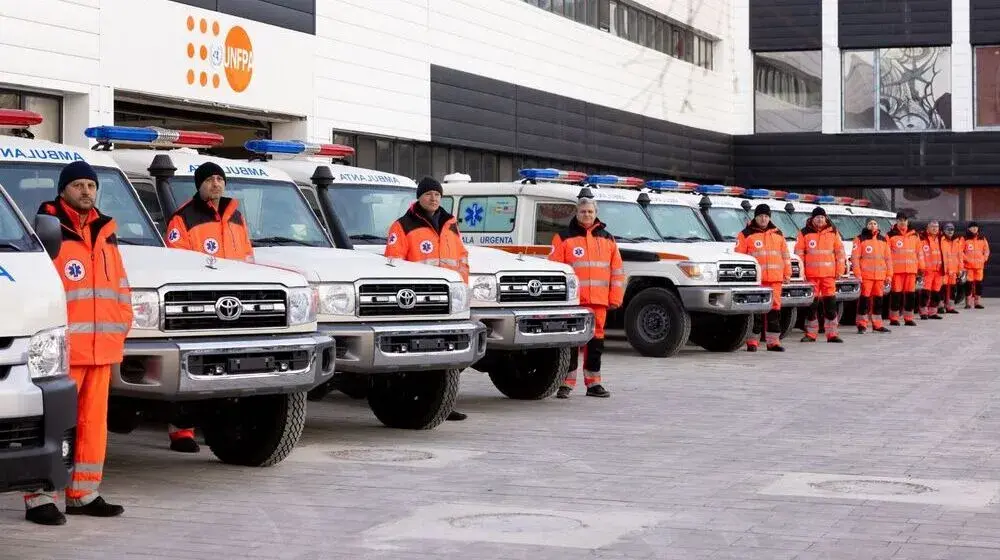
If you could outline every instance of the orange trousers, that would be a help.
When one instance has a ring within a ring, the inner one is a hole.
[[[98,366],[70,366],[70,376],[76,382],[78,393],[78,404],[74,464],[70,485],[65,491],[67,506],[86,506],[100,495],[98,491],[102,478],[107,445],[107,428],[109,388],[111,372],[111,364]],[[24,495],[27,509],[55,502],[57,498],[56,493],[34,493]]]
[[[580,362],[582,361],[584,382],[587,388],[601,383],[601,358],[603,354],[607,308],[603,306],[596,306],[585,304],[585,306],[593,312],[595,321],[594,336],[586,345],[579,348],[572,354],[569,368],[562,384],[573,389],[577,382],[577,376]],[[582,353],[583,360],[579,359]]]

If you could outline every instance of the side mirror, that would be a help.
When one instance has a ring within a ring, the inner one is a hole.
[[[54,259],[59,253],[61,248],[62,238],[61,224],[58,218],[54,216],[42,214],[35,215],[34,224],[33,225],[35,232],[49,256]]]

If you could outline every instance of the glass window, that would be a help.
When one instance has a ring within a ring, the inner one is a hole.
[[[638,27],[639,13],[636,9],[629,7],[626,9],[619,9],[624,15],[625,13],[627,28],[628,29],[627,38],[633,42],[638,42]]]
[[[1000,188],[994,187],[978,187],[966,189],[967,199],[965,220],[993,221],[1000,221]]]
[[[853,216],[830,214],[828,217],[840,232],[842,240],[848,241],[852,240],[860,234],[863,225],[858,222],[857,218]]]
[[[975,48],[975,81],[976,91],[975,95],[976,127],[1000,126],[1000,46],[984,46]]]
[[[341,184],[323,189],[322,195],[332,207],[352,241],[367,244],[386,244],[388,231],[393,222],[405,214],[415,199],[415,189],[372,185],[350,185]],[[442,198],[442,208],[446,206]]]
[[[317,196],[313,189],[308,187],[304,188],[300,187],[300,190],[305,198],[311,209],[320,221],[325,223],[322,213],[321,207]]]
[[[415,147],[415,158],[414,171],[412,177],[418,179],[428,175],[432,175],[431,147],[426,144],[417,144]]]
[[[358,167],[370,169],[376,168],[376,143],[374,138],[366,137],[360,137],[358,140],[358,145],[356,149],[356,158]]]
[[[466,152],[466,167],[465,172],[470,175],[473,182],[482,181],[482,156],[481,152],[470,150]]]
[[[698,215],[698,211],[693,208],[686,206],[662,204],[650,204],[646,209],[660,233],[663,240],[670,241],[690,242],[697,241],[713,241],[714,239],[707,227]]]
[[[515,171],[513,158],[509,156],[500,156],[498,163],[499,165],[499,170],[498,179],[501,181],[513,181],[516,175]]]
[[[41,251],[42,247],[21,221],[6,198],[0,193],[0,253],[9,252],[28,252]],[[31,212],[28,216],[34,216],[35,212]]]
[[[476,197],[465,196],[461,197],[456,217],[461,231],[466,232],[489,233],[508,233],[514,230],[517,201],[516,196],[498,196]]]
[[[842,61],[843,79],[842,86],[844,94],[842,111],[844,130],[883,130],[894,131],[943,130],[951,128],[951,56],[949,47],[909,47],[860,51],[844,51]]]
[[[497,155],[491,152],[483,153],[482,177],[481,181],[490,182],[497,181]]]
[[[447,147],[435,146],[434,145],[432,155],[432,176],[439,179],[450,172],[449,169],[449,151]]]
[[[393,148],[393,142],[389,140],[376,139],[376,162],[375,169],[380,171],[393,172],[394,167]]]
[[[801,51],[794,52],[756,53],[754,57],[755,70],[754,75],[755,102],[754,107],[755,133],[789,132],[820,132],[822,128],[822,51]],[[783,84],[792,84],[788,88]]]
[[[559,233],[565,229],[575,215],[576,210],[574,204],[568,203],[536,203],[535,238],[535,244],[544,245],[550,245],[555,234]]]
[[[449,156],[449,167],[446,173],[464,173],[466,168],[465,155],[465,151],[455,148],[451,148]]]
[[[450,214],[454,215],[453,211],[454,205],[454,197],[446,196],[441,198],[441,206],[444,210]]]
[[[152,183],[144,181],[135,181],[132,183],[141,202],[154,222],[157,228],[161,233],[165,231],[166,223],[166,219],[159,201],[155,187]]]
[[[912,216],[916,216],[922,220],[932,219],[945,220],[960,220],[960,190],[955,188],[921,187],[908,187],[906,188],[896,188],[894,196],[896,209],[905,211]]]
[[[395,167],[393,172],[408,177],[414,177],[414,148],[412,144],[407,142],[396,142]]]
[[[751,218],[750,214],[746,211],[739,208],[730,208],[712,207],[707,210],[708,218],[726,241],[735,241],[739,232],[743,230]]]

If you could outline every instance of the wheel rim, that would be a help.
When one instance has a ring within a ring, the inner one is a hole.
[[[639,311],[638,318],[639,334],[646,342],[658,342],[665,339],[670,330],[671,322],[668,314],[665,308],[659,305],[646,305]]]

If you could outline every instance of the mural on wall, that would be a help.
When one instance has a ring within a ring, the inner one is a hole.
[[[929,130],[950,128],[950,91],[950,52],[945,49],[929,47],[885,49],[879,52],[879,101],[880,111],[879,128],[883,130]]]

